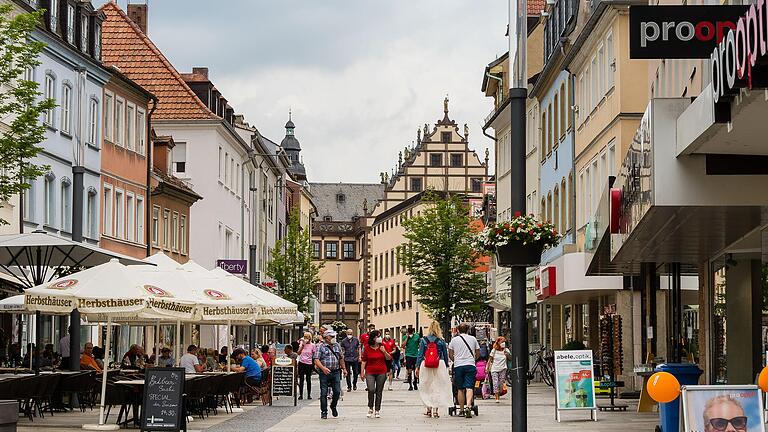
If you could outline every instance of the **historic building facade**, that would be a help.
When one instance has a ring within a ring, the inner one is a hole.
[[[469,146],[469,131],[466,124],[461,132],[457,123],[449,117],[448,102],[447,98],[444,102],[444,116],[431,128],[427,125],[418,131],[416,146],[407,148],[400,156],[395,174],[390,178],[382,174],[386,186],[384,197],[374,209],[371,236],[371,285],[368,296],[371,300],[367,319],[379,328],[391,330],[394,337],[398,337],[406,326],[427,327],[430,319],[411,292],[412,284],[404,269],[400,254],[406,242],[401,221],[419,214],[423,205],[421,198],[426,189],[465,196],[473,212],[482,207],[483,185],[488,179],[488,152],[484,161]]]
[[[317,214],[312,226],[313,257],[316,261],[325,263],[320,275],[320,283],[316,289],[317,308],[316,319],[319,323],[342,321],[350,328],[356,329],[356,333],[366,327],[366,306],[369,301],[367,293],[371,283],[370,261],[372,211],[384,196],[385,184],[326,183],[312,183],[310,187]]]

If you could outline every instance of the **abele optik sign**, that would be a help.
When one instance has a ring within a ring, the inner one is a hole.
[[[768,50],[768,0],[759,0],[757,4],[732,6],[630,6],[630,58],[647,59],[710,59],[713,97],[716,104],[723,96],[731,95],[738,87],[768,86],[768,82],[763,73],[755,74],[755,68]]]

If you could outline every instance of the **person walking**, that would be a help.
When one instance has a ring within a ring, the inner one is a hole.
[[[334,417],[338,417],[337,405],[341,392],[341,375],[347,373],[341,346],[337,343],[333,341],[337,333],[333,330],[327,330],[323,335],[323,343],[317,346],[313,357],[315,366],[319,370],[321,419],[327,419],[328,399],[329,386],[332,392],[332,399],[330,405],[331,412]]]
[[[506,347],[506,339],[502,336],[498,336],[494,343],[491,351],[489,354],[489,361],[488,361],[492,384],[495,396],[496,403],[499,403],[504,384],[506,382],[507,364],[508,361],[513,359],[511,353]]]
[[[396,341],[392,338],[390,333],[387,329],[384,334],[383,342],[382,343],[389,355],[389,357],[386,361],[388,384],[388,391],[392,391],[392,383],[394,375],[393,357],[395,350],[396,352],[397,345]]]
[[[360,339],[360,356],[362,356],[362,352],[364,348],[368,343],[368,338],[371,332],[375,331],[375,324],[371,323],[369,323],[367,327],[368,331],[365,333],[361,334]],[[367,383],[364,379],[363,382],[366,386],[366,391],[368,390],[367,385]]]
[[[346,336],[340,343],[344,353],[344,360],[346,365],[347,371],[346,381],[347,385],[347,392],[357,390],[357,385],[358,375],[360,375],[360,341],[354,337],[352,329],[346,329]]]
[[[366,381],[368,396],[368,411],[367,418],[373,417],[380,418],[380,414],[383,391],[388,376],[387,361],[391,361],[391,356],[384,345],[380,334],[376,329],[369,333],[368,342],[363,348],[361,359],[362,361],[361,373],[361,378]]]
[[[406,336],[404,335],[401,342],[401,346],[405,355],[405,360],[407,379],[409,386],[409,391],[418,390],[418,378],[415,377],[414,370],[415,372],[420,342],[420,337],[415,332],[415,328],[409,325]]]
[[[438,322],[434,320],[430,325],[426,336],[420,340],[416,361],[415,376],[422,384],[419,393],[422,401],[426,408],[425,416],[439,419],[439,408],[447,408],[453,405],[452,394],[452,386],[448,370],[449,360],[447,345],[442,336],[442,331]]]
[[[298,355],[299,392],[299,400],[303,399],[303,393],[304,383],[306,380],[307,395],[307,399],[312,399],[311,394],[311,378],[314,367],[313,366],[313,358],[316,347],[312,340],[312,334],[309,332],[305,332],[302,339],[299,342],[299,347],[297,351]]]
[[[469,325],[465,323],[461,323],[458,328],[458,333],[450,342],[448,347],[449,351],[449,358],[453,360],[453,365],[454,383],[458,389],[457,396],[459,404],[459,414],[463,414],[468,418],[472,418],[472,411],[475,379],[477,372],[475,362],[479,356],[480,352],[480,347],[478,341],[474,336],[468,335]]]

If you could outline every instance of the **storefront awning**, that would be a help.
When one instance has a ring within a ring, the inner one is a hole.
[[[680,129],[697,127],[677,120],[691,103],[688,98],[651,100],[613,186],[614,190],[621,189],[621,201],[611,202],[609,193],[604,193],[595,222],[603,230],[590,254],[587,274],[596,275],[619,271],[625,273],[636,273],[642,262],[669,263],[682,263],[682,273],[695,274],[699,265],[764,224],[761,217],[762,209],[768,202],[768,190],[765,176],[751,175],[708,175],[706,155],[679,155],[674,140],[687,132]],[[618,220],[617,233],[609,233],[612,216],[614,221]],[[610,259],[606,258],[606,243],[608,247]]]

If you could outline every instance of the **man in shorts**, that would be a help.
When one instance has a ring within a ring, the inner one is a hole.
[[[416,362],[418,354],[420,338],[418,334],[415,333],[414,327],[409,326],[407,330],[407,334],[402,337],[401,348],[405,354],[405,359],[407,374],[407,381],[409,385],[409,391],[418,390],[418,380],[415,376],[414,371],[416,367]]]
[[[459,404],[459,415],[463,414],[468,418],[472,418],[472,412],[471,408],[473,404],[474,387],[477,371],[475,363],[480,354],[480,347],[477,339],[473,336],[467,334],[469,327],[467,323],[461,323],[458,328],[458,334],[452,338],[448,346],[449,356],[453,363],[454,385],[458,388],[457,396]]]

